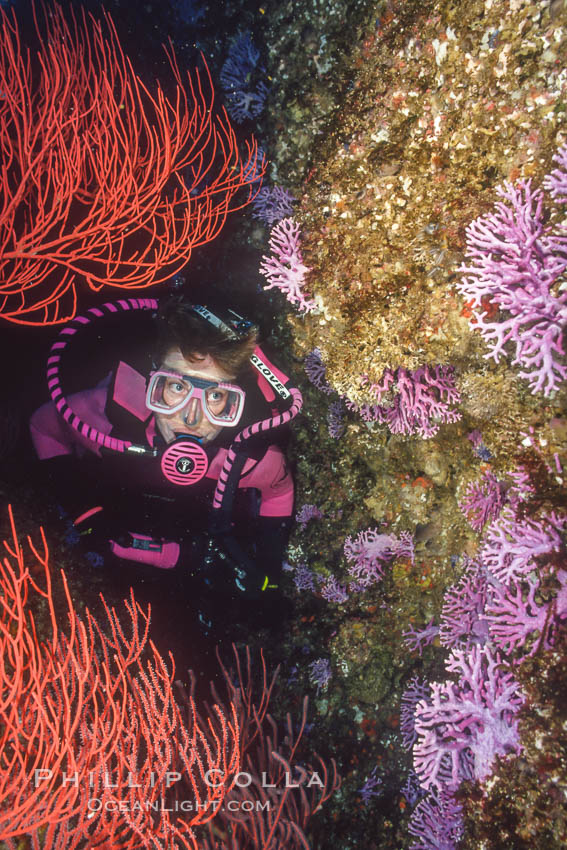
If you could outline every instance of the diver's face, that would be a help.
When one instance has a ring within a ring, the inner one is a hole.
[[[184,408],[174,414],[154,413],[157,426],[166,443],[170,443],[178,436],[185,434],[193,436],[201,440],[203,444],[211,442],[222,430],[222,426],[211,423],[203,413],[201,402],[198,398],[192,397]],[[178,347],[170,350],[159,366],[160,370],[169,371],[182,375],[192,376],[205,380],[224,382],[231,382],[235,377],[225,370],[211,357],[207,355],[190,360],[185,359]]]

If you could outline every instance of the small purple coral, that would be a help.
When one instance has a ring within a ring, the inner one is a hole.
[[[460,509],[466,516],[468,521],[474,530],[481,531],[485,524],[492,521],[498,517],[506,501],[506,489],[504,483],[498,480],[491,471],[487,470],[480,481],[472,482],[468,485],[464,498],[459,504]]]
[[[314,574],[305,563],[300,563],[295,566],[294,571],[293,579],[296,589],[301,592],[306,590],[308,591],[315,592],[316,587]]]
[[[456,850],[464,833],[462,814],[462,806],[456,802],[449,792],[443,791],[430,793],[427,798],[421,801],[412,814],[407,830],[419,840],[410,845],[410,850]]]
[[[357,791],[361,796],[364,806],[368,805],[372,797],[376,797],[381,796],[382,792],[383,791],[379,790],[382,785],[382,779],[377,776],[377,767],[375,767],[365,781],[362,788]]]
[[[305,275],[311,269],[304,264],[300,245],[299,226],[293,219],[288,217],[280,221],[271,231],[269,245],[273,256],[263,256],[260,272],[268,281],[268,285],[263,288],[267,290],[276,287],[284,293],[288,301],[297,306],[300,311],[309,312],[316,310],[315,302],[306,298],[303,288],[305,283]]]
[[[329,435],[334,439],[339,439],[343,434],[345,430],[344,414],[345,410],[342,400],[336,400],[330,404],[327,415],[327,419]]]
[[[322,597],[327,601],[334,602],[341,604],[348,600],[348,593],[345,586],[339,584],[335,576],[330,576],[327,578],[321,580],[320,592]]]
[[[332,673],[329,660],[320,657],[309,664],[310,669],[309,678],[311,682],[317,686],[318,691],[327,687],[329,682],[332,677]]]
[[[411,624],[409,629],[402,634],[405,644],[411,652],[418,652],[421,658],[424,647],[432,644],[439,633],[439,627],[434,624],[433,618],[423,629],[417,630]]]
[[[252,202],[253,216],[259,219],[271,227],[282,219],[293,214],[292,202],[296,200],[289,191],[278,186],[271,187],[262,187],[258,192]]]
[[[349,572],[357,582],[366,587],[381,580],[384,574],[385,565],[395,558],[408,557],[413,561],[414,553],[412,535],[408,532],[402,532],[399,539],[393,535],[379,533],[377,529],[368,529],[359,533],[357,537],[353,540],[350,536],[345,540],[344,549],[345,556],[350,563]]]
[[[264,108],[265,100],[268,93],[268,88],[264,80],[258,78],[264,76],[264,69],[258,66],[260,54],[254,45],[249,33],[244,33],[232,41],[229,49],[228,56],[222,67],[220,77],[221,84],[227,96],[227,110],[231,118],[239,123],[258,116]]]
[[[322,392],[326,394],[331,394],[333,389],[326,379],[326,368],[321,357],[321,352],[317,347],[305,357],[304,366],[306,374],[313,385]]]
[[[410,681],[402,694],[400,716],[400,728],[402,740],[402,747],[407,750],[411,749],[417,739],[417,735],[415,731],[415,712],[417,704],[428,697],[430,692],[429,685],[418,677],[414,676]]]
[[[311,519],[320,519],[324,516],[317,506],[310,504],[305,504],[297,513],[295,519],[302,527],[303,530]]]

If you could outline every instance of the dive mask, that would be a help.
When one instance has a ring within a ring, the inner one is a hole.
[[[237,425],[241,417],[245,401],[245,391],[239,386],[225,382],[212,381],[188,375],[183,375],[167,370],[157,370],[150,375],[146,397],[146,407],[155,413],[172,415],[189,406],[192,399],[199,400],[204,415],[214,425],[226,427]]]

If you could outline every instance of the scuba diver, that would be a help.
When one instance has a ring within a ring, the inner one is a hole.
[[[278,585],[293,514],[294,485],[284,452],[287,423],[301,410],[301,394],[258,346],[258,327],[232,310],[210,309],[174,295],[159,304],[153,299],[125,299],[88,310],[62,329],[48,356],[48,382],[51,400],[35,411],[30,420],[31,437],[51,489],[71,519],[77,534],[114,566],[117,562],[143,571],[182,571],[196,578],[204,591],[260,600],[274,594]],[[149,321],[137,340],[95,387],[66,395],[64,375],[76,339],[86,328],[142,311]]]

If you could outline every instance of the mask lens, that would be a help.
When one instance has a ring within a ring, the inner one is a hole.
[[[245,402],[245,392],[239,386],[208,381],[197,377],[182,376],[164,371],[154,373],[151,377],[146,396],[146,406],[157,413],[174,414],[184,409],[194,399],[196,404],[202,406],[202,411],[211,423],[223,426],[236,425],[240,419]],[[196,411],[188,408],[187,415],[196,416]]]
[[[168,412],[172,413],[182,408],[187,402],[191,394],[193,388],[191,383],[177,376],[160,373],[156,373],[152,378],[148,392],[147,405],[150,409],[158,411]]]
[[[240,417],[243,401],[243,393],[220,385],[207,388],[204,393],[204,400],[207,414],[214,420],[227,424],[233,424],[237,422]]]

